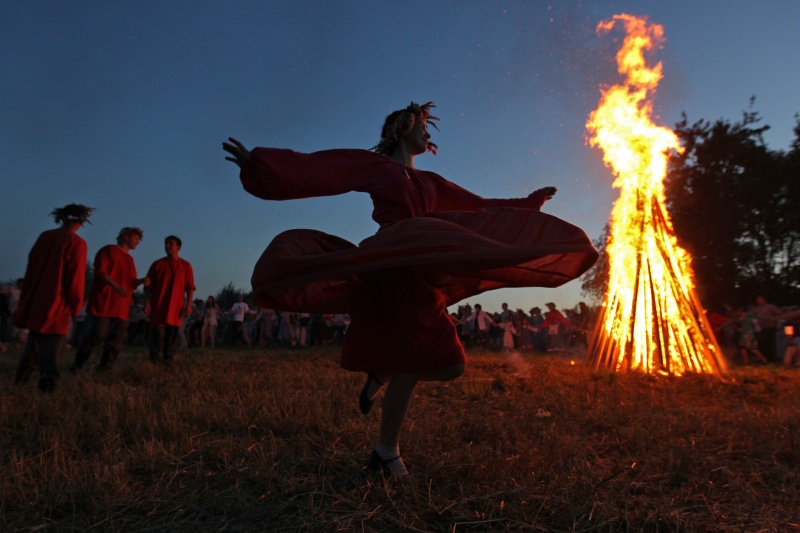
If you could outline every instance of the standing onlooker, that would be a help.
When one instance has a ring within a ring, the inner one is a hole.
[[[295,333],[298,346],[302,347],[306,347],[308,344],[308,328],[310,321],[310,314],[305,312],[300,312],[297,318],[297,326],[295,330]]]
[[[205,309],[205,302],[201,299],[195,299],[193,307],[192,316],[188,330],[188,346],[194,346],[202,344],[201,341],[201,334],[204,323]]]
[[[91,215],[94,209],[81,204],[69,204],[61,208],[55,209],[51,214],[60,228],[43,232],[38,238],[29,254],[27,268],[22,282],[20,299],[14,319],[15,326],[30,330],[18,367],[15,382],[20,383],[27,381],[34,369],[38,369],[40,376],[38,387],[42,392],[53,392],[59,375],[58,360],[64,348],[72,317],[76,316],[82,307],[85,284],[85,271],[87,256],[86,242],[76,234]]]
[[[82,336],[75,357],[75,362],[70,371],[75,372],[80,370],[97,344],[104,341],[103,352],[97,371],[103,371],[111,368],[119,353],[126,337],[133,291],[141,284],[147,285],[147,278],[137,279],[137,272],[130,252],[138,246],[143,236],[142,230],[137,227],[123,227],[116,238],[117,244],[105,246],[99,250],[94,259],[94,281],[91,291],[87,308],[89,327],[87,333]]]
[[[205,343],[208,338],[211,348],[215,349],[216,329],[218,325],[219,316],[224,315],[217,304],[214,296],[209,295],[205,303],[201,334],[200,333],[201,348],[205,348]]]
[[[4,284],[0,284],[0,353],[5,353],[7,349],[3,341],[10,340],[10,332],[11,328],[10,317],[10,289]]]
[[[503,331],[503,351],[511,351],[515,348],[514,342],[514,338],[517,334],[517,331],[513,323],[512,315],[508,314],[503,320],[500,325],[500,327]]]
[[[760,330],[755,333],[756,339],[761,352],[768,361],[778,361],[776,335],[776,322],[775,318],[783,314],[778,307],[767,302],[767,299],[763,296],[757,296],[755,300],[756,305],[753,309],[753,315],[757,319]]]
[[[275,342],[274,325],[276,321],[276,313],[271,309],[263,308],[259,308],[258,319],[256,323],[258,328],[258,342],[259,346],[272,346]]]
[[[739,330],[738,350],[744,364],[749,365],[749,355],[753,355],[762,363],[766,364],[768,360],[761,351],[757,340],[758,330],[758,319],[753,316],[753,308],[746,310],[740,309],[736,311],[736,324]]]
[[[577,327],[572,323],[558,310],[553,302],[545,303],[549,310],[545,314],[545,319],[540,327],[547,333],[547,351],[563,352],[566,348],[566,343],[565,334],[566,330],[573,330]]]
[[[462,320],[462,323],[474,322],[473,336],[475,344],[478,348],[483,348],[486,342],[489,331],[491,326],[496,326],[495,322],[492,319],[482,308],[481,304],[476,304],[474,307],[474,312],[466,318]]]
[[[547,350],[546,338],[542,326],[545,319],[539,307],[534,307],[530,309],[530,316],[528,320],[528,330],[531,334],[531,342],[534,350],[540,352],[546,352]]]
[[[178,256],[183,242],[177,237],[172,235],[165,238],[165,249],[167,256],[154,262],[149,269],[147,277],[150,281],[145,293],[147,300],[145,312],[149,313],[150,327],[149,358],[154,363],[162,362],[169,367],[174,355],[179,329],[182,323],[183,317],[191,313],[195,288],[192,265]]]
[[[8,306],[11,323],[10,340],[12,349],[24,344],[27,339],[28,329],[19,328],[14,325],[14,317],[18,307],[23,279],[19,277],[8,289]]]
[[[459,319],[456,323],[460,341],[461,341],[463,346],[471,346],[472,344],[474,326],[474,322],[466,322],[463,320],[472,314],[472,308],[468,302],[463,307],[459,305],[458,312],[458,317]]]
[[[227,314],[233,317],[228,327],[229,340],[228,341],[231,347],[235,346],[237,340],[240,340],[250,348],[252,345],[245,322],[245,318],[250,312],[248,304],[243,301],[243,294],[239,293],[237,296],[237,300]]]

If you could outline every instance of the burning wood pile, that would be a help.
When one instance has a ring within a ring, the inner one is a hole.
[[[625,78],[624,82],[602,91],[600,104],[587,121],[591,145],[602,148],[605,162],[616,176],[613,186],[621,190],[612,210],[610,235],[607,245],[610,272],[605,297],[587,352],[587,362],[596,368],[607,367],[615,371],[632,370],[673,375],[689,373],[723,374],[726,369],[724,358],[693,287],[690,255],[677,244],[665,204],[664,187],[668,150],[683,150],[674,132],[667,128],[656,126],[652,120],[652,94],[662,77],[662,63],[648,68],[643,53],[664,42],[663,27],[634,16],[622,14],[599,24],[597,32],[608,32],[617,24],[623,24],[627,35],[616,57],[619,71]]]

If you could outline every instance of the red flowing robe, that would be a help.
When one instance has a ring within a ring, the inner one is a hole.
[[[129,254],[116,245],[107,245],[100,249],[94,259],[94,280],[87,308],[88,312],[95,316],[128,320],[132,295],[135,289],[134,284],[137,274],[133,259]],[[117,284],[128,290],[128,296],[122,296],[110,285],[103,280],[103,276],[107,276]]]
[[[580,275],[596,261],[597,253],[582,230],[555,217],[539,212],[542,198],[484,199],[433,173],[406,167],[373,152],[352,149],[330,150],[306,154],[283,149],[257,148],[240,176],[244,189],[261,199],[282,200],[343,194],[352,191],[369,193],[374,205],[372,217],[381,227],[377,233],[357,246],[343,239],[316,230],[289,230],[274,238],[255,266],[252,282],[256,302],[263,307],[292,311],[350,314],[352,320],[343,345],[342,367],[352,370],[381,370],[411,372],[434,370],[465,361],[464,353],[445,306],[495,288],[533,286],[556,287]]]
[[[38,333],[66,335],[70,329],[72,317],[77,316],[81,310],[85,286],[85,270],[87,258],[87,247],[85,241],[75,233],[67,229],[60,228],[43,232],[39,237],[30,252],[14,322],[15,326]]]
[[[181,326],[183,318],[183,311],[187,305],[186,300],[187,291],[195,291],[192,265],[189,262],[181,258],[174,259],[168,256],[153,262],[146,277],[150,279],[150,285],[148,289],[151,295],[150,300],[150,325],[155,327],[164,325]]]

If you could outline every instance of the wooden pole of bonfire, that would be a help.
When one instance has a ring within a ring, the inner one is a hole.
[[[630,370],[677,375],[688,373],[723,374],[726,368],[722,353],[694,290],[689,255],[677,245],[665,205],[663,180],[666,174],[668,151],[682,149],[676,134],[669,129],[657,126],[651,119],[652,110],[651,97],[662,77],[662,64],[649,67],[643,54],[663,42],[663,27],[633,15],[620,14],[598,24],[598,33],[608,32],[617,24],[624,25],[626,36],[616,57],[619,71],[625,82],[603,89],[599,107],[591,113],[587,122],[591,144],[602,149],[604,163],[612,169],[616,177],[613,186],[621,189],[612,211],[610,237],[606,247],[609,259],[609,279],[602,308],[588,347],[587,362],[595,368],[606,367],[615,371]]]
[[[675,375],[687,373],[702,373],[722,375],[726,369],[724,358],[702,307],[691,284],[691,275],[680,261],[665,208],[656,196],[646,200],[640,196],[637,200],[639,218],[629,226],[637,228],[639,234],[628,242],[637,249],[635,272],[630,272],[626,277],[610,275],[610,282],[588,347],[587,363],[596,369],[605,367],[614,371],[637,370]],[[620,277],[630,286],[611,285],[611,279],[619,281]]]

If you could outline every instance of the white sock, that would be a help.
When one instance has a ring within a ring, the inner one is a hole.
[[[409,474],[402,459],[400,456],[399,446],[387,446],[380,442],[378,442],[374,448],[379,457],[385,461],[386,465],[393,474],[402,476]]]

